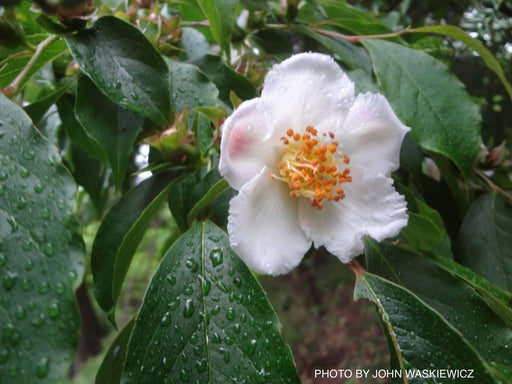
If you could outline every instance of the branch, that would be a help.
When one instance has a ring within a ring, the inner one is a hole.
[[[23,69],[13,81],[4,89],[2,91],[3,94],[9,97],[17,94],[20,90],[21,85],[25,80],[29,74],[29,73],[37,61],[44,52],[54,41],[58,39],[58,36],[54,35],[50,35],[48,38],[42,41],[38,44],[34,53]]]

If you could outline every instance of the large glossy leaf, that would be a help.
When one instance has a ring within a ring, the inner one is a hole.
[[[473,380],[481,384],[497,384],[501,382],[491,372],[478,354],[471,346],[444,318],[409,291],[400,286],[373,274],[358,271],[354,294],[356,298],[367,298],[376,303],[378,307],[391,339],[398,353],[398,361],[401,366],[402,383],[437,383],[446,382],[463,384],[468,382],[467,375],[471,372]],[[429,370],[434,371],[433,375],[440,377],[437,370],[442,370],[463,373],[465,377],[454,378],[449,381],[445,379],[428,378]],[[418,373],[425,376],[417,377]]]
[[[103,310],[109,314],[111,320],[115,323],[114,311],[116,302],[123,282],[136,249],[143,237],[145,230],[165,199],[174,179],[181,170],[175,170],[156,175],[142,182],[127,193],[112,207],[105,217],[96,235],[91,254],[91,266],[94,279],[94,292],[99,305]]]
[[[472,286],[463,281],[433,260],[418,253],[392,244],[378,243],[370,239],[365,239],[365,250],[368,271],[399,285],[403,287],[416,296],[426,306],[435,311],[437,315],[459,333],[464,342],[471,346],[481,359],[505,365],[512,365],[512,357],[507,345],[512,344],[512,331],[498,314],[492,311],[485,298],[474,290]],[[430,328],[429,324],[417,319],[419,328]],[[443,343],[437,346],[442,350],[450,348]]]
[[[497,192],[493,192],[484,195],[473,202],[465,217],[459,233],[458,244],[458,255],[461,262],[499,287],[512,292],[512,205],[506,198]]]
[[[122,383],[188,382],[209,384],[234,382],[259,383],[299,383],[300,379],[296,371],[289,347],[283,343],[279,330],[279,322],[262,289],[252,274],[230,248],[227,235],[210,222],[199,223],[177,241],[165,255],[150,283],[130,339]]]
[[[62,165],[56,148],[47,141],[32,124],[28,116],[16,105],[0,94],[0,279],[2,283],[0,299],[0,375],[2,383],[58,383],[66,376],[77,347],[80,325],[74,291],[81,281],[83,269],[83,244],[78,223],[74,215],[76,200],[76,187],[70,175]]]
[[[439,153],[451,159],[463,173],[467,173],[479,151],[481,118],[477,106],[472,102],[463,85],[448,70],[446,66],[425,53],[383,40],[364,40],[363,44],[370,53],[377,79],[384,93],[402,122],[412,128],[411,135],[425,149]]]
[[[251,84],[247,78],[235,71],[225,64],[221,57],[212,55],[206,55],[201,58],[194,61],[194,64],[198,66],[218,88],[219,94],[219,99],[221,100],[227,105],[231,104],[229,96],[230,91],[232,91],[243,100],[251,99],[258,96],[258,93],[255,87]]]
[[[162,57],[140,31],[132,25],[112,16],[104,16],[96,21],[91,28],[81,31],[75,35],[66,36],[66,41],[71,52],[80,67],[109,98],[122,107],[132,110],[161,124],[166,125],[172,120],[172,114],[170,100],[170,84],[168,68]]]
[[[80,79],[77,89],[77,95],[75,109],[76,116],[90,138],[94,141],[99,144],[109,161],[117,188],[120,187],[125,177],[126,171],[136,137],[142,129],[144,120],[142,116],[129,110],[125,109],[114,103],[101,92],[90,79],[84,76]]]
[[[203,12],[210,24],[211,31],[215,39],[222,49],[229,57],[231,36],[235,20],[235,11],[238,4],[238,0],[219,0],[215,1],[207,0],[197,0]]]
[[[168,59],[166,60],[172,75],[172,87],[171,100],[177,112],[184,110],[186,108],[192,108],[202,106],[213,106],[219,93],[215,85],[196,66]]]
[[[468,35],[465,31],[455,26],[449,25],[440,25],[438,26],[428,26],[416,28],[408,31],[408,33],[414,33],[419,32],[440,34],[446,36],[462,41],[466,45],[478,53],[489,69],[490,69],[498,76],[511,98],[512,98],[512,85],[509,83],[499,62],[487,48],[483,45],[481,41]]]

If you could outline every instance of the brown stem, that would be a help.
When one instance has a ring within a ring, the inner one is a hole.
[[[492,190],[500,193],[506,198],[510,201],[512,202],[512,196],[489,179],[482,171],[477,169],[476,172],[491,188]]]

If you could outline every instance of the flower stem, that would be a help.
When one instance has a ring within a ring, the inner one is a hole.
[[[13,96],[17,94],[20,90],[22,84],[25,80],[29,74],[31,70],[37,61],[44,52],[54,41],[58,39],[58,35],[50,35],[49,37],[42,41],[38,44],[33,55],[27,63],[23,69],[11,83],[6,88],[2,90],[2,93],[7,96]]]
[[[510,201],[512,202],[512,196],[509,194],[507,192],[497,185],[484,174],[481,170],[477,169],[476,171],[477,175],[481,177],[490,187],[492,190],[500,193],[506,198]]]
[[[353,259],[349,264],[350,269],[353,271],[356,276],[358,276],[366,271],[360,264],[357,260]]]

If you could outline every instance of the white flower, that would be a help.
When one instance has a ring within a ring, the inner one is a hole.
[[[404,136],[409,129],[400,122],[383,95],[369,93],[354,95],[354,85],[330,56],[314,53],[305,53],[296,55],[273,67],[266,77],[261,97],[244,102],[224,123],[221,143],[220,172],[238,193],[230,202],[228,230],[232,247],[248,266],[259,273],[277,275],[286,273],[298,265],[313,242],[315,247],[324,246],[343,262],[348,263],[363,250],[362,235],[369,235],[378,241],[397,235],[408,222],[405,199],[395,191],[390,173],[398,168],[400,147]]]

